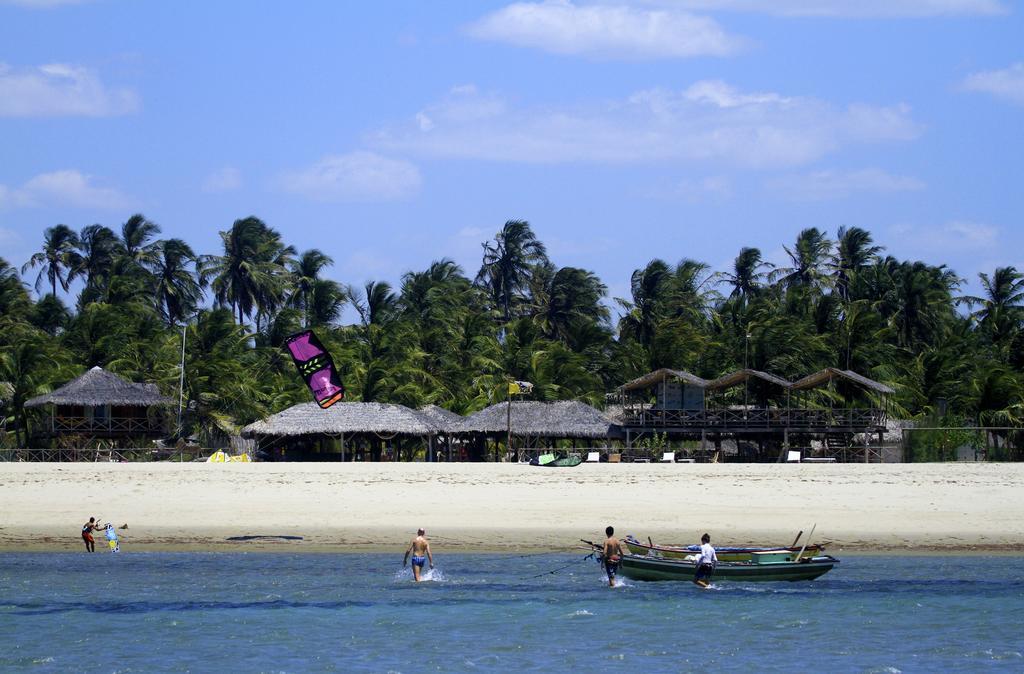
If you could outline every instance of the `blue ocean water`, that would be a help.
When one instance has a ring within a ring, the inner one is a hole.
[[[848,671],[855,672],[1024,671],[1024,557],[846,557],[837,569],[817,580],[800,583],[723,583],[705,592],[688,583],[627,583],[609,590],[599,567],[579,554],[503,555],[446,554],[438,545],[434,580],[415,585],[395,554],[182,553],[0,554],[0,671],[268,671],[564,671],[582,669],[594,671]]]

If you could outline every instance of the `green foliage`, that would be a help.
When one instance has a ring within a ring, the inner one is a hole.
[[[377,280],[356,288],[349,279],[330,279],[331,258],[315,248],[298,255],[274,228],[255,217],[238,219],[222,233],[220,250],[199,255],[182,239],[160,239],[161,228],[139,213],[115,230],[97,223],[76,232],[63,224],[45,230],[40,250],[21,269],[34,271],[38,297],[33,299],[15,268],[0,258],[0,403],[6,424],[25,442],[29,421],[20,405],[96,364],[133,379],[153,383],[177,398],[183,330],[185,357],[181,436],[221,433],[310,398],[281,346],[289,333],[314,326],[338,365],[351,400],[398,402],[415,407],[431,403],[465,414],[502,400],[508,378],[534,382],[534,400],[579,399],[599,405],[616,386],[657,367],[682,368],[709,379],[744,365],[793,379],[828,366],[850,369],[892,385],[898,391],[890,402],[897,417],[923,417],[944,406],[947,419],[1013,427],[1024,426],[1024,275],[1009,266],[981,276],[981,296],[957,297],[960,279],[948,268],[883,255],[867,230],[841,226],[834,240],[819,228],[805,228],[786,250],[788,264],[774,269],[756,248],[742,247],[730,269],[716,273],[704,263],[684,257],[674,264],[656,258],[630,274],[629,296],[608,301],[606,283],[586,268],[558,267],[526,221],[509,220],[483,248],[480,269],[470,275],[447,258],[402,276],[399,287]],[[961,438],[945,430],[915,438],[917,457],[946,458]],[[807,395],[807,405],[852,403],[863,392],[838,386],[832,391]],[[1016,432],[1005,433],[993,455],[1015,458]],[[747,390],[754,400],[768,400],[773,393],[755,382]],[[346,307],[359,321],[341,325]]]

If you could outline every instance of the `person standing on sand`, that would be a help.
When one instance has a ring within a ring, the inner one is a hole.
[[[95,552],[95,543],[93,535],[93,531],[99,530],[99,526],[95,517],[90,517],[88,522],[82,527],[81,534],[87,552]]]
[[[413,539],[405,553],[403,561],[403,568],[407,565],[411,553],[412,557],[412,569],[415,582],[420,582],[421,578],[421,573],[424,565],[429,559],[429,568],[433,570],[434,566],[429,542],[425,536],[425,530],[421,527],[417,532],[417,536]]]
[[[710,579],[718,561],[715,549],[711,546],[709,534],[705,533],[701,539],[701,544],[700,553],[696,563],[695,577],[693,582],[703,588],[707,588],[710,584]]]
[[[608,526],[605,531],[607,538],[602,549],[602,557],[608,577],[609,587],[615,587],[615,578],[623,552],[621,544],[614,535],[614,527]]]

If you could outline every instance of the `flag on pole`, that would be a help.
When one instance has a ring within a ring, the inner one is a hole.
[[[532,382],[520,381],[513,381],[509,383],[508,392],[510,395],[523,394],[528,394],[532,392],[533,386]]]

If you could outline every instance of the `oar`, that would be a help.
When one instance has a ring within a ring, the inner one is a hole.
[[[816,522],[812,527],[811,531],[808,536],[808,537],[800,551],[796,557],[794,561],[799,562],[801,556],[807,547],[807,546],[813,535],[814,531],[816,527]]]
[[[794,540],[790,547],[795,547],[795,546],[801,537],[803,533],[803,530],[800,530],[800,531]]]

